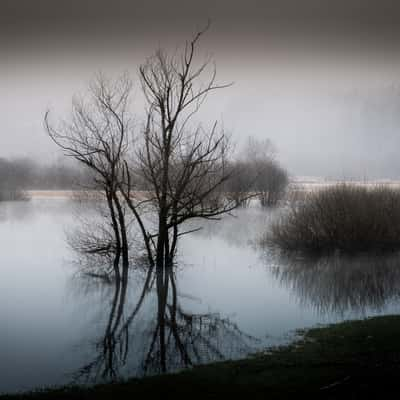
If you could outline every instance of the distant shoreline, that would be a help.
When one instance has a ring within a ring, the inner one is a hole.
[[[290,182],[289,186],[289,190],[295,190],[293,191],[302,190],[300,191],[306,190],[311,192],[315,190],[321,189],[339,184],[353,184],[359,186],[374,186],[378,185],[387,186],[396,189],[400,188],[400,181],[396,180],[382,180],[360,181],[356,181],[348,180],[350,181],[328,180],[314,180],[310,179],[298,180],[295,179]],[[25,191],[30,198],[45,199],[45,198],[52,199],[68,199],[73,198],[74,194],[78,194],[81,190],[46,190],[36,189],[34,190],[27,190]]]
[[[78,191],[70,190],[29,190],[25,191],[30,198],[61,198],[65,199],[70,198]]]

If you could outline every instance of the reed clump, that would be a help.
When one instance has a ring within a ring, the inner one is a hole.
[[[272,227],[270,232],[267,236],[266,240],[284,250],[291,250],[315,252],[341,250],[347,252],[375,250],[400,250],[400,190],[382,186],[374,186],[368,187],[346,184],[339,184],[308,195],[303,201],[294,203],[288,212],[283,215]]]

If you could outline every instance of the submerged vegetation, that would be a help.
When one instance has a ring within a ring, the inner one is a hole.
[[[45,116],[45,126],[50,138],[61,148],[65,155],[72,158],[93,173],[93,185],[102,192],[107,202],[108,212],[103,218],[111,228],[111,236],[107,233],[107,243],[113,243],[115,274],[119,275],[118,263],[122,262],[122,274],[128,274],[129,259],[128,218],[133,220],[144,247],[143,254],[147,257],[148,265],[163,269],[173,265],[180,238],[198,228],[186,230],[186,224],[194,220],[215,220],[236,208],[238,203],[224,195],[224,187],[233,173],[228,165],[232,151],[229,138],[216,122],[208,126],[195,122],[194,117],[209,94],[231,85],[216,83],[216,66],[207,58],[202,62],[197,61],[197,47],[202,36],[207,31],[208,25],[204,30],[197,32],[181,51],[171,55],[159,49],[139,67],[139,80],[145,100],[145,107],[143,125],[139,129],[133,122],[135,113],[131,105],[133,83],[127,73],[113,81],[100,74],[91,84],[87,97],[73,100],[71,116],[62,120],[58,124],[50,121],[48,111]],[[136,193],[146,187],[146,195],[141,199]]]
[[[400,190],[381,186],[369,187],[363,187],[346,184],[340,184],[308,195],[304,201],[294,203],[288,213],[272,226],[271,231],[266,237],[266,241],[275,245],[284,250],[295,250],[311,252],[321,252],[339,250],[346,252],[366,251],[370,250],[381,251],[400,250]]]

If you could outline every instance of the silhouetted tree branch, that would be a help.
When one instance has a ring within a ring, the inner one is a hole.
[[[68,121],[64,120],[56,128],[49,120],[49,111],[45,116],[45,127],[51,139],[63,150],[65,155],[72,157],[93,171],[95,187],[101,190],[105,197],[114,234],[115,246],[115,255],[114,264],[115,274],[119,273],[118,267],[121,256],[123,263],[123,273],[127,275],[128,263],[128,245],[126,221],[124,207],[118,194],[119,185],[123,176],[124,162],[132,132],[132,122],[129,113],[129,100],[132,88],[132,83],[126,74],[115,81],[108,80],[103,75],[99,75],[90,86],[89,99],[74,98],[72,106],[72,113]]]
[[[201,31],[194,36],[193,40],[187,43],[181,54],[170,56],[160,49],[141,66],[139,71],[142,88],[147,102],[147,118],[136,154],[138,168],[150,192],[150,202],[158,220],[153,232],[146,228],[140,207],[131,196],[131,184],[129,168],[125,168],[128,179],[120,186],[128,205],[137,218],[144,237],[150,258],[161,268],[171,264],[176,250],[178,238],[182,233],[179,227],[187,220],[195,218],[216,219],[222,214],[230,211],[236,207],[235,203],[223,197],[222,188],[229,175],[226,163],[230,150],[229,141],[224,132],[219,130],[215,122],[209,130],[200,125],[196,127],[190,126],[194,117],[209,94],[215,90],[230,86],[216,84],[216,68],[208,59],[198,65],[194,61],[199,40],[205,31]]]

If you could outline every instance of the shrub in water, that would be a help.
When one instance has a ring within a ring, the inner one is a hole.
[[[267,240],[285,250],[326,251],[339,249],[345,251],[384,250],[391,250],[400,249],[400,190],[380,186],[366,187],[344,184],[340,184],[308,195],[304,201],[294,205],[289,212],[273,225]]]

